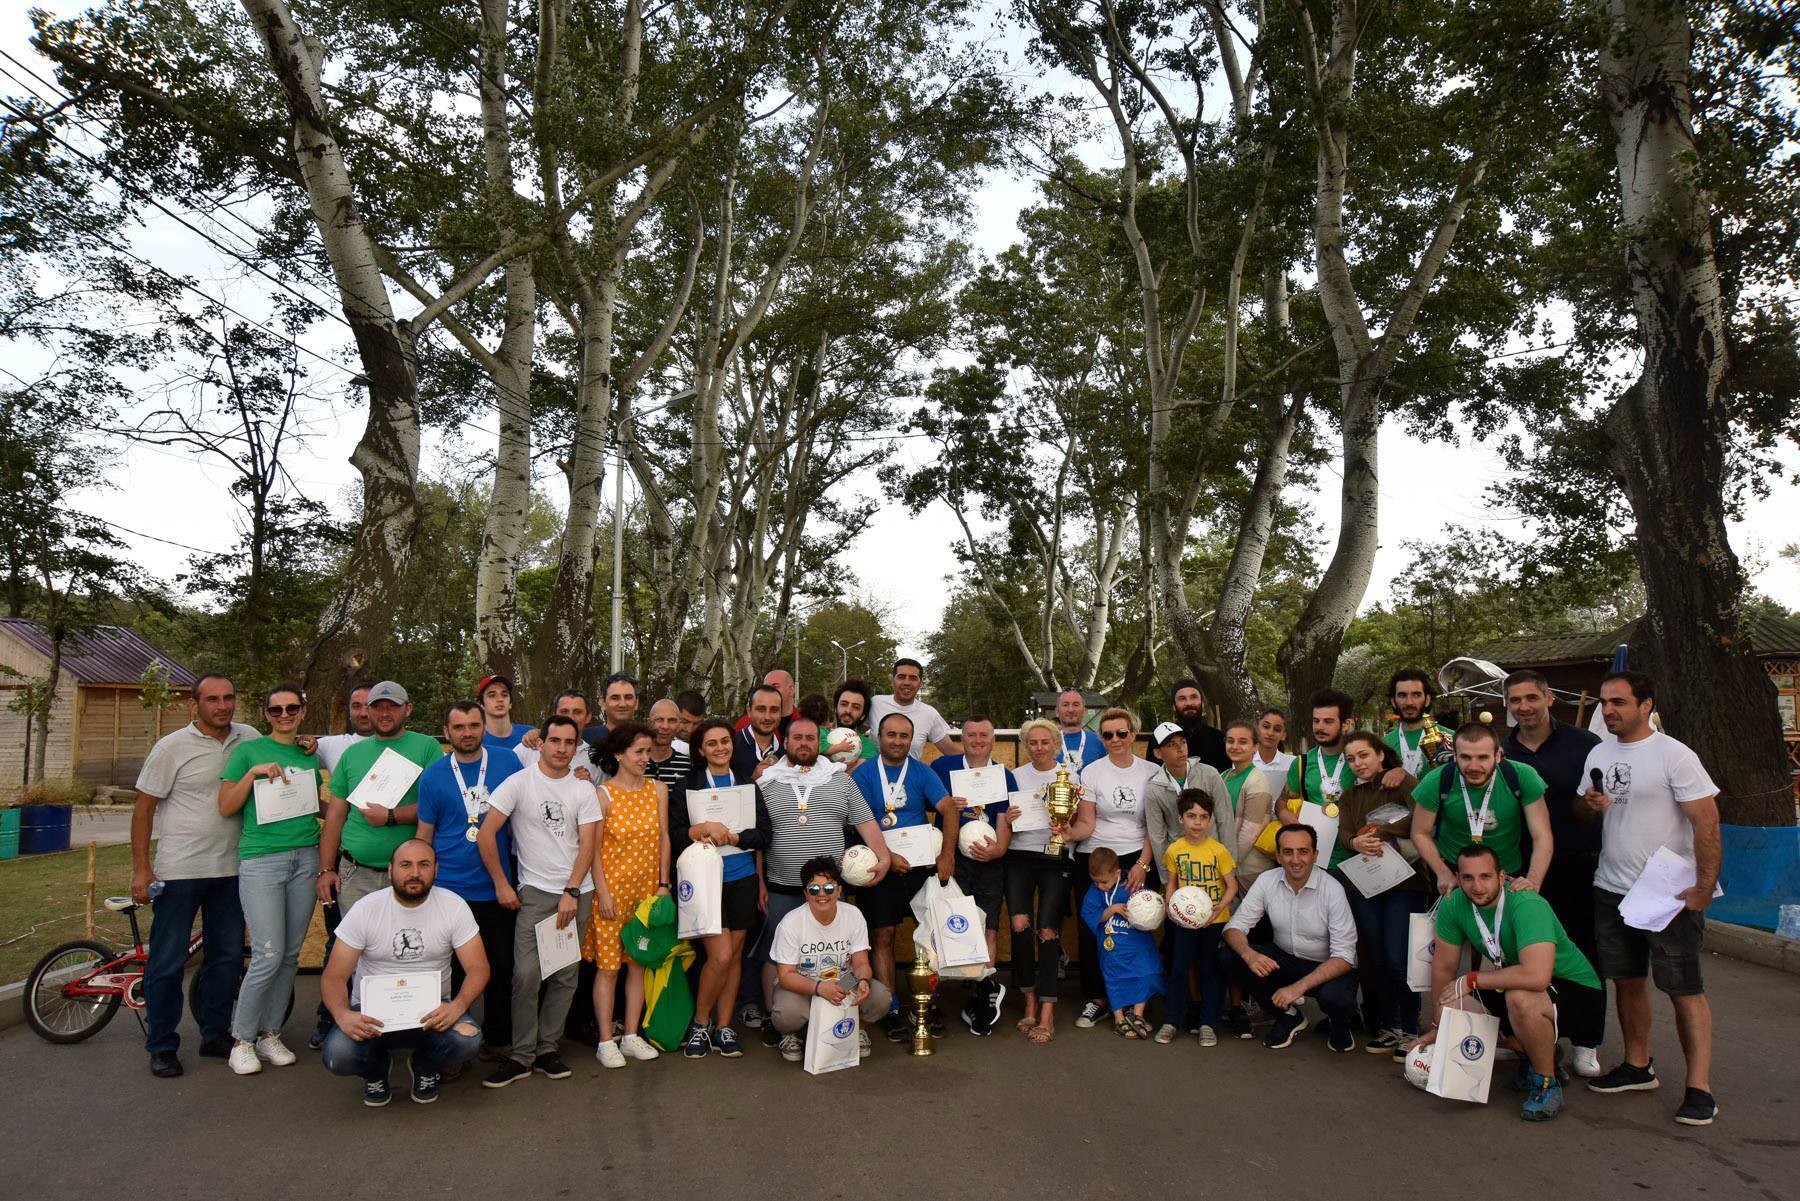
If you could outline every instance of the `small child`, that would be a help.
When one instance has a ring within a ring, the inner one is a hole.
[[[1171,956],[1165,1023],[1156,1031],[1155,1042],[1170,1044],[1184,1027],[1188,1016],[1190,968],[1198,974],[1200,989],[1200,1021],[1198,1036],[1201,1047],[1215,1047],[1225,999],[1225,974],[1219,959],[1223,930],[1238,889],[1234,861],[1229,851],[1211,835],[1215,804],[1205,791],[1189,788],[1177,794],[1177,810],[1182,826],[1182,836],[1169,845],[1164,855],[1165,901],[1180,887],[1197,886],[1209,893],[1215,907],[1208,925],[1192,930],[1170,920]]]
[[[1119,859],[1115,851],[1099,847],[1089,857],[1089,873],[1092,884],[1083,897],[1080,919],[1095,932],[1105,986],[1117,1033],[1129,1039],[1148,1039],[1151,1033],[1143,1015],[1149,998],[1164,994],[1161,959],[1152,934],[1131,927],[1126,919],[1127,905]]]

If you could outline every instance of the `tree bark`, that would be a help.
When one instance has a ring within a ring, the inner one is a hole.
[[[1644,364],[1639,379],[1621,394],[1606,418],[1610,460],[1637,517],[1637,557],[1648,598],[1646,658],[1665,689],[1657,698],[1669,732],[1695,749],[1720,789],[1720,812],[1727,822],[1749,825],[1794,825],[1793,785],[1772,684],[1751,652],[1742,603],[1746,580],[1728,539],[1723,496],[1730,417],[1725,398],[1728,359],[1725,314],[1714,249],[1710,201],[1697,177],[1689,78],[1692,35],[1684,7],[1661,0],[1610,0],[1610,33],[1600,58],[1599,90],[1617,139],[1623,241]]]

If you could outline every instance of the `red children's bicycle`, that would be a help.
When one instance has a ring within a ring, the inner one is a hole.
[[[140,905],[128,896],[106,898],[105,908],[126,915],[130,923],[132,944],[128,950],[116,950],[96,940],[76,940],[58,945],[41,958],[27,977],[23,999],[26,1022],[37,1034],[51,1043],[70,1044],[85,1040],[107,1026],[122,1005],[131,1010],[142,1025],[144,1008],[143,977],[149,956],[135,915]],[[205,933],[197,927],[188,938],[187,962],[191,964],[201,951]],[[198,977],[189,988],[189,1006],[197,1023],[200,1016]],[[283,1021],[292,1012],[293,999],[290,993]]]

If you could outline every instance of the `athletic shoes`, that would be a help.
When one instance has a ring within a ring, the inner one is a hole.
[[[803,1058],[804,1052],[802,1042],[797,1034],[790,1033],[782,1036],[778,1045],[781,1056],[786,1062],[798,1062]]]
[[[734,1030],[730,1026],[718,1028],[712,1035],[711,1042],[712,1048],[725,1058],[734,1058],[741,1057],[743,1053],[742,1046]]]
[[[1527,1074],[1529,1079],[1529,1094],[1521,1109],[1520,1116],[1524,1121],[1539,1122],[1552,1120],[1557,1116],[1563,1105],[1564,1089],[1554,1078],[1531,1072]]]
[[[1710,1092],[1690,1087],[1686,1089],[1682,1105],[1676,1112],[1674,1120],[1680,1124],[1692,1126],[1706,1126],[1712,1124],[1718,1113],[1718,1107],[1714,1098]]]
[[[1597,1048],[1572,1045],[1572,1070],[1575,1075],[1587,1079],[1598,1078],[1602,1073]]]
[[[1299,1010],[1291,1009],[1285,1012],[1278,1013],[1270,1029],[1263,1039],[1265,1047],[1272,1049],[1283,1049],[1289,1047],[1300,1032],[1307,1028],[1309,1022]]]
[[[1660,1083],[1656,1075],[1653,1058],[1648,1065],[1640,1067],[1624,1062],[1602,1075],[1588,1081],[1587,1086],[1590,1091],[1609,1094],[1633,1091],[1649,1091],[1658,1088]]]
[[[702,1059],[706,1057],[711,1047],[711,1041],[706,1027],[698,1023],[691,1023],[682,1045],[682,1056],[692,1059]]]
[[[501,1088],[528,1077],[531,1073],[531,1068],[514,1060],[509,1059],[497,1067],[483,1082],[483,1087],[496,1089]]]
[[[383,1107],[391,1101],[391,1089],[388,1081],[384,1079],[379,1081],[364,1080],[364,1105],[372,1108]]]
[[[1383,1054],[1391,1054],[1402,1041],[1401,1035],[1397,1031],[1390,1029],[1384,1029],[1379,1031],[1370,1038],[1364,1046],[1365,1053],[1378,1055]]]
[[[1086,1029],[1093,1028],[1107,1012],[1105,1002],[1099,999],[1086,1001],[1074,1022],[1077,1028]]]

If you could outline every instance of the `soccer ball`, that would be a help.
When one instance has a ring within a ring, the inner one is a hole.
[[[1144,889],[1132,894],[1127,903],[1127,921],[1133,928],[1143,931],[1154,931],[1162,925],[1165,916],[1163,899],[1154,890]]]
[[[855,730],[847,727],[836,727],[829,731],[825,739],[826,756],[836,762],[845,763],[856,757],[861,750],[861,737]]]
[[[959,827],[958,842],[959,850],[967,857],[975,846],[993,842],[997,836],[995,828],[983,818],[978,818],[972,821],[966,821]]]
[[[1179,926],[1190,929],[1203,928],[1212,918],[1215,906],[1211,894],[1199,886],[1189,885],[1177,888],[1170,898],[1167,907],[1169,919]]]
[[[1411,1050],[1407,1055],[1404,1067],[1404,1077],[1408,1083],[1422,1090],[1426,1089],[1433,1061],[1435,1045],[1427,1045]]]
[[[840,869],[845,883],[855,887],[864,887],[873,882],[879,863],[876,853],[866,845],[857,844],[847,848],[842,856]]]

